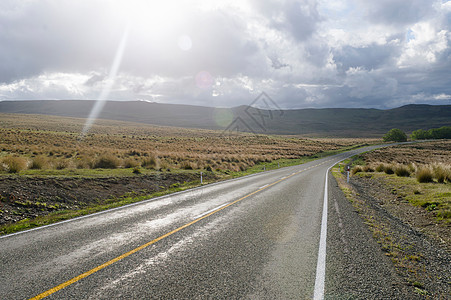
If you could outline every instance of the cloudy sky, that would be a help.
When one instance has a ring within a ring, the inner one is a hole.
[[[264,90],[281,108],[334,107],[361,107],[390,108],[412,103],[451,104],[451,0],[282,0],[278,1],[246,0],[151,1],[139,0],[110,1],[106,0],[1,0],[0,5],[0,100],[65,99],[89,99],[136,100],[227,107],[248,104]]]

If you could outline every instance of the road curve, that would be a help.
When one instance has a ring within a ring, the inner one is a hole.
[[[343,159],[377,146],[360,149],[321,159],[302,165],[284,168],[206,186],[42,228],[0,238],[0,299],[152,299],[297,299],[328,298],[332,299],[365,298],[376,295],[396,298],[400,292],[393,284],[394,274],[364,227],[352,212],[352,207],[340,196],[333,178],[329,176],[329,191],[325,196],[326,169]],[[357,276],[363,284],[350,283],[345,279]],[[329,228],[324,228],[323,211],[329,221]],[[320,243],[322,228],[325,244],[321,251]],[[320,263],[323,250],[324,264]]]

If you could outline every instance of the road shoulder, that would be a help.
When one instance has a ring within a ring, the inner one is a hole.
[[[397,273],[389,257],[385,255],[367,227],[358,212],[341,191],[335,178],[329,174],[329,204],[326,273],[326,299],[406,299],[406,295],[411,299],[421,299],[421,297],[405,284],[403,280]]]

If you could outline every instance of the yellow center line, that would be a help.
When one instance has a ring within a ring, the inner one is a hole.
[[[30,300],[35,300],[42,299],[66,287],[83,279],[133,254],[140,251],[149,246],[163,239],[204,219],[214,214],[249,197],[280,182],[289,178],[293,176],[301,173],[308,169],[305,169],[294,173],[282,179],[280,179],[249,194],[211,212],[173,230],[149,242],[138,247],[96,267],[63,283],[56,286],[36,296],[29,299]]]

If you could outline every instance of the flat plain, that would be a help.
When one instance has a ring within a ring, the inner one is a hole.
[[[330,154],[381,141],[375,139],[344,139],[330,138],[314,139],[297,136],[281,136],[158,126],[118,121],[98,120],[87,134],[81,135],[86,119],[36,115],[0,114],[0,224],[2,233],[8,233],[110,208],[147,198],[199,185],[201,171],[203,183],[221,180],[285,166],[303,163]]]

